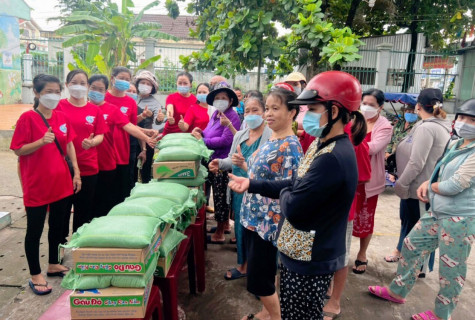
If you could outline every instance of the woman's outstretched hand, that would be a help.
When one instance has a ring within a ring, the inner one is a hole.
[[[238,177],[232,174],[229,174],[230,181],[227,185],[231,188],[230,189],[238,193],[243,193],[248,190],[248,189],[250,185],[250,180],[247,178],[242,177]]]

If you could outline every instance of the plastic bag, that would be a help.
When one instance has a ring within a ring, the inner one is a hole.
[[[176,139],[160,140],[157,145],[157,148],[161,150],[168,147],[180,146],[182,147],[197,146],[203,149],[208,149],[205,144],[203,140],[198,140],[194,138],[194,140],[192,139]]]
[[[193,140],[197,141],[197,139],[190,133],[173,133],[169,134],[166,134],[160,141],[179,140],[187,139],[189,140]]]
[[[159,248],[159,256],[161,257],[165,257],[176,247],[185,239],[188,237],[184,235],[184,234],[174,229],[170,229],[167,234],[165,238]]]
[[[197,177],[192,179],[161,179],[157,182],[174,183],[181,184],[181,185],[189,187],[201,187],[205,182],[208,175],[208,172],[206,168],[202,165],[200,165],[199,171]]]
[[[159,219],[145,216],[103,216],[105,217],[95,218],[89,223],[85,224],[76,231],[67,245],[60,245],[65,248],[88,247],[111,248],[143,248],[149,245],[152,241],[161,222]]]
[[[185,209],[183,206],[169,199],[153,197],[142,197],[138,198],[134,198],[119,204],[112,208],[108,215],[109,216],[148,216],[158,218],[167,223],[173,223],[176,219],[182,215]]]
[[[175,161],[197,161],[203,159],[205,159],[207,162],[214,151],[204,148],[199,145],[191,144],[187,146],[171,146],[164,148],[160,150],[156,159],[156,162]]]

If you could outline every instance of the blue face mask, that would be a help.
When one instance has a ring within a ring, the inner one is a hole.
[[[89,91],[88,96],[90,100],[97,104],[102,103],[104,101],[105,95],[103,93],[95,91]]]
[[[122,80],[116,78],[114,84],[114,86],[117,90],[121,91],[125,91],[129,89],[130,87],[130,83],[128,81]]]
[[[264,119],[263,120],[262,116],[256,115],[248,115],[244,117],[245,122],[246,120],[247,126],[251,129],[255,129],[259,127],[262,123]]]
[[[125,94],[132,98],[136,101],[137,101],[138,97],[138,95],[134,93],[128,92]]]
[[[414,113],[407,113],[407,111],[404,115],[405,120],[410,123],[416,122],[418,118],[418,115]]]
[[[322,113],[314,113],[316,112],[307,111],[303,119],[303,129],[310,135],[314,137],[320,137],[326,125],[320,127],[320,119],[323,113],[328,112],[326,111]]]
[[[200,103],[206,103],[206,99],[208,94],[197,94],[197,98]]]
[[[189,86],[177,86],[177,91],[182,94],[187,94],[188,92],[189,94],[190,88]]]

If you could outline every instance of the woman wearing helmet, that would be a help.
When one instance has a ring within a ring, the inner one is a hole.
[[[291,180],[273,181],[263,180],[257,181],[231,175],[230,188],[237,192],[247,191],[267,197],[280,199],[281,213],[285,218],[280,221],[277,243],[282,263],[281,268],[281,307],[282,319],[323,319],[323,301],[333,273],[343,267],[346,253],[345,243],[348,215],[355,192],[358,178],[357,166],[353,144],[344,132],[344,127],[353,117],[352,133],[354,145],[358,145],[364,139],[366,132],[366,124],[364,118],[358,111],[362,94],[360,82],[348,73],[337,71],[328,71],[315,76],[308,84],[306,88],[293,103],[298,104],[307,104],[309,109],[304,119],[304,128],[306,132],[318,138],[312,143],[299,167],[297,176]]]
[[[475,171],[475,99],[471,99],[464,102],[456,112],[455,132],[461,139],[450,142],[441,160],[437,163],[430,179],[424,182],[417,190],[418,199],[429,204],[431,208],[419,221],[404,240],[396,276],[389,287],[372,286],[368,288],[371,293],[381,298],[397,303],[405,303],[405,298],[409,293],[414,285],[421,266],[427,255],[438,247],[440,256],[439,271],[440,289],[435,300],[435,309],[426,311],[412,316],[414,320],[427,319],[449,319],[458,302],[465,280],[467,272],[467,262],[475,236]]]

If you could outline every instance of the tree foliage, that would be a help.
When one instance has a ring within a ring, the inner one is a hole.
[[[117,4],[109,2],[107,6],[102,6],[95,3],[85,3],[81,11],[75,11],[64,18],[65,25],[55,32],[59,35],[70,37],[63,43],[63,47],[73,47],[72,51],[76,66],[70,64],[70,68],[79,67],[89,73],[95,73],[110,74],[111,69],[116,66],[126,66],[131,62],[138,62],[134,48],[136,38],[168,39],[179,40],[175,37],[159,31],[161,27],[159,23],[140,22],[145,11],[158,5],[158,1],[153,1],[146,6],[136,15],[132,12],[133,4],[132,0],[122,0],[120,11]],[[155,56],[142,63],[138,68],[144,68],[158,60],[161,56]],[[83,45],[86,49],[85,54],[79,54]]]
[[[200,52],[196,52],[186,57],[181,57],[181,61],[187,69],[215,69],[218,73],[229,77],[237,73],[244,73],[258,67],[266,65],[269,71],[286,72],[292,70],[293,66],[311,64],[311,70],[315,70],[318,63],[325,63],[331,65],[340,64],[360,58],[357,54],[358,48],[362,43],[354,33],[348,28],[336,28],[330,23],[324,20],[324,16],[321,12],[321,1],[313,0],[199,0],[189,5],[189,12],[198,14],[197,28],[192,35],[205,42],[205,48]],[[289,33],[284,36],[279,36],[278,24],[288,29]],[[301,55],[301,50],[308,50],[308,54]]]

